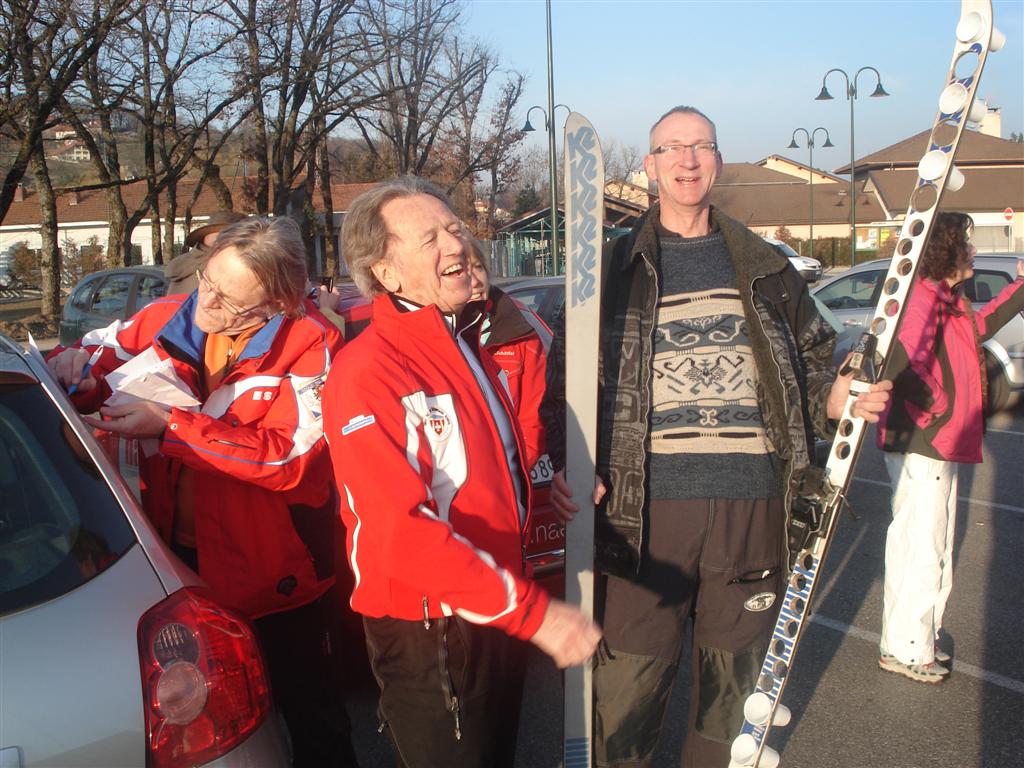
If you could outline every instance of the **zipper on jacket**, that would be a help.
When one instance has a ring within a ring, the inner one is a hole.
[[[452,713],[454,720],[454,736],[457,741],[461,741],[462,734],[461,729],[460,702],[451,677],[451,673],[448,663],[447,631],[453,620],[443,619],[439,622],[438,633],[438,657],[440,677],[445,701],[448,708]]]
[[[505,462],[506,470],[505,476],[509,486],[510,496],[517,501],[514,512],[521,547],[524,553],[528,547],[527,534],[528,525],[532,516],[532,486],[528,469],[524,467],[525,451],[517,425],[516,417],[510,405],[507,394],[503,392],[501,386],[495,387],[487,375],[486,367],[480,356],[488,353],[478,342],[476,346],[478,354],[477,362],[489,384],[495,388],[495,394],[509,422],[515,443],[520,476],[522,495],[516,493],[516,486],[511,467]],[[455,331],[452,338],[457,353],[463,360],[468,370],[469,378],[480,392],[483,408],[489,418],[493,435],[502,446],[502,453],[504,453],[503,443],[495,416],[491,409],[487,398],[468,360],[466,360],[459,343],[463,333],[472,326],[468,325],[459,330]],[[519,518],[519,503],[523,504],[525,518]]]
[[[428,604],[428,600],[426,596],[422,597],[423,618],[423,622],[425,630],[429,630],[431,627],[431,621],[429,615]]]

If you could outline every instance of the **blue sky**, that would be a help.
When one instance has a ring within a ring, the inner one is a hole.
[[[861,157],[931,127],[951,60],[960,0],[855,0],[837,1],[662,0],[553,0],[552,8],[555,103],[565,103],[591,120],[605,144],[613,141],[645,150],[649,125],[669,107],[685,102],[703,110],[716,122],[724,159],[728,162],[754,161],[773,153],[808,162],[803,134],[798,140],[801,150],[786,149],[795,128],[826,127],[835,149],[823,149],[821,131],[816,139],[814,166],[832,170],[850,161],[850,111],[842,75],[832,73],[827,82],[833,101],[815,101],[825,72],[837,66],[852,75],[863,65],[878,68],[889,98],[867,98],[876,85],[872,72],[860,74],[855,109],[855,153]],[[547,106],[546,29],[544,0],[468,0],[465,10],[466,31],[499,53],[504,66],[516,68],[529,77],[522,101],[524,114],[531,105]],[[1008,38],[1003,50],[989,55],[978,94],[991,105],[1002,108],[1002,136],[1024,131],[1024,0],[993,0],[995,24]],[[559,147],[566,111],[556,111]],[[547,147],[542,131],[527,140],[530,144]],[[541,124],[539,111],[533,112],[534,124]]]

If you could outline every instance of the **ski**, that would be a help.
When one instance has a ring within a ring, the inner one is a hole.
[[[593,126],[580,114],[573,112],[568,117],[564,135],[566,259],[565,271],[566,359],[566,478],[579,511],[566,527],[565,600],[581,609],[588,618],[593,618],[593,582],[594,506],[592,502],[596,460],[598,405],[598,369],[604,186],[604,165],[599,140]],[[592,768],[592,666],[589,662],[565,670],[564,701],[564,768]]]
[[[791,500],[789,529],[790,551],[797,551],[770,644],[754,691],[745,702],[743,727],[732,744],[730,768],[776,768],[780,754],[765,744],[771,726],[786,726],[791,713],[780,701],[808,616],[820,568],[833,534],[839,511],[846,502],[847,491],[866,428],[863,419],[853,417],[850,409],[857,395],[882,377],[909,292],[944,191],[956,191],[963,183],[963,176],[952,163],[966,122],[980,122],[985,106],[973,102],[988,53],[1001,49],[1005,37],[992,26],[991,0],[961,0],[961,11],[952,58],[925,154],[918,165],[918,178],[897,241],[896,248],[873,319],[855,347],[849,366],[855,375],[823,475]]]

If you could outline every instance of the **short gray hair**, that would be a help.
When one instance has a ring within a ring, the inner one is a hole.
[[[414,176],[402,176],[379,184],[356,198],[344,217],[342,227],[342,252],[352,278],[363,295],[369,298],[387,291],[372,272],[372,267],[385,257],[390,234],[385,225],[381,212],[384,206],[393,200],[418,195],[428,195],[436,198],[452,209],[451,202],[442,190],[430,181]]]
[[[653,142],[653,135],[655,130],[664,120],[673,115],[678,114],[690,114],[699,116],[708,122],[712,129],[714,135],[714,139],[717,143],[717,129],[714,122],[708,116],[698,109],[694,107],[685,105],[678,105],[665,112],[651,127],[649,133],[649,139],[650,149],[654,149]]]
[[[210,260],[226,248],[234,248],[241,261],[251,270],[266,293],[270,302],[279,303],[287,317],[301,317],[304,313],[303,301],[308,280],[305,247],[298,225],[289,217],[250,217],[229,226],[221,231],[209,255]]]

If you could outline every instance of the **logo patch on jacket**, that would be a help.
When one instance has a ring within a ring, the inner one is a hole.
[[[431,430],[438,440],[443,440],[449,437],[452,431],[452,422],[447,413],[437,406],[430,406],[426,420],[427,427]]]
[[[316,418],[320,418],[322,414],[321,397],[322,390],[325,382],[323,377],[319,377],[299,388],[297,395],[299,399],[310,413]]]
[[[341,430],[342,435],[346,436],[357,430],[375,423],[375,416],[371,415],[363,415],[361,414],[353,417]]]
[[[773,605],[776,599],[775,593],[771,592],[764,592],[753,595],[744,602],[745,609],[749,611],[756,612],[765,611]]]

